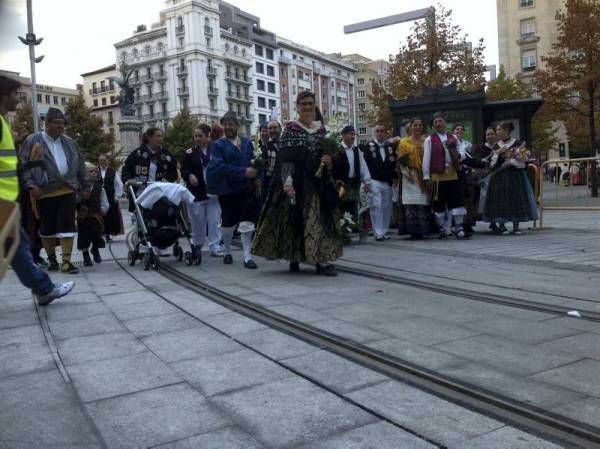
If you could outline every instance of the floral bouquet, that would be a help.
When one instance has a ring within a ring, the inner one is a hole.
[[[345,212],[342,218],[338,222],[338,229],[342,232],[345,237],[352,233],[356,233],[360,231],[358,224],[354,220],[353,216],[349,212]]]
[[[328,155],[332,157],[338,152],[340,148],[342,124],[336,118],[332,118],[326,127],[326,134],[324,138],[321,143],[322,155]],[[321,178],[324,166],[322,162],[314,176]]]
[[[259,176],[254,180],[255,185],[256,189],[256,194],[259,198],[262,194],[262,181],[260,175],[263,171],[265,167],[266,163],[262,153],[262,149],[258,145],[254,145],[254,147],[251,161],[251,167],[257,170]]]

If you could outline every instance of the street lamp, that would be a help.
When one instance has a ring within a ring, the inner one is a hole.
[[[35,64],[40,62],[43,60],[44,56],[35,57],[35,46],[41,44],[43,38],[38,39],[33,31],[32,6],[32,0],[27,0],[27,11],[28,31],[25,38],[19,36],[20,41],[29,47],[29,53],[31,69],[32,100],[33,119],[34,133],[39,130],[39,122],[37,98],[37,91],[35,69]]]

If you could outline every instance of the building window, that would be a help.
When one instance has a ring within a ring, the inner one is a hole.
[[[183,98],[185,99],[182,99],[182,107],[183,109],[187,109],[188,107],[188,102],[187,98]]]
[[[366,104],[364,103],[359,103],[358,105],[358,109],[361,111],[365,111],[366,109]]]
[[[270,60],[274,60],[274,53],[272,49],[267,48],[266,51],[266,58]]]
[[[150,45],[146,45],[144,48],[144,51],[145,55],[150,55],[151,51],[151,49]]]
[[[365,83],[365,79],[363,78],[358,78],[357,81],[357,85],[364,85]]]
[[[184,46],[184,39],[183,37],[179,37],[178,40],[178,47],[181,48]]]
[[[115,122],[113,120],[113,113],[112,111],[108,111],[108,124],[111,125]]]
[[[212,41],[210,37],[207,37],[206,40],[206,44],[207,48],[212,48]]]
[[[359,128],[359,134],[367,134],[367,129],[363,127]]]
[[[246,49],[244,48],[243,47],[241,52],[243,57],[247,56],[246,55]]]
[[[264,64],[259,62],[256,62],[256,72],[260,74],[264,74]]]
[[[271,110],[276,107],[276,100],[270,99],[268,101],[268,106],[270,110]]]
[[[49,95],[45,95],[45,103],[50,104],[51,102],[51,96]]]
[[[42,94],[37,94],[37,99],[38,103],[41,103],[42,101]]]
[[[212,98],[210,98],[210,109],[213,110],[215,109],[215,100]]]
[[[267,122],[267,116],[264,114],[260,114],[258,115],[259,119],[259,123],[262,124]]]
[[[272,77],[276,76],[274,74],[274,67],[269,65],[267,65],[267,75]]]
[[[266,108],[266,101],[264,97],[258,97],[257,99],[258,103],[258,107],[265,108]]]
[[[262,80],[257,80],[257,90],[261,91],[265,91],[265,82]]]
[[[67,102],[66,97],[61,97],[61,105],[66,105]]]
[[[534,71],[536,68],[536,50],[532,49],[534,50],[529,50],[523,51],[521,55],[522,67],[522,71]]]
[[[112,90],[110,91],[114,90],[114,82],[111,78],[109,81],[109,90]]]
[[[535,34],[535,19],[533,18],[530,18],[522,20],[521,19],[520,26],[521,37],[525,37],[534,36]]]
[[[519,0],[519,4],[520,8],[529,8],[534,6],[534,0]]]
[[[256,44],[255,47],[255,55],[263,57],[263,47],[260,45]]]
[[[59,103],[59,97],[57,96],[53,96],[53,103],[56,105],[60,104]]]
[[[167,110],[167,104],[166,102],[162,102],[161,105],[163,115],[164,114],[166,114]]]
[[[235,54],[237,55],[239,50],[237,45],[235,45],[233,51],[234,49],[234,54]]]
[[[275,92],[275,83],[269,82],[268,85],[268,92],[274,94]]]
[[[237,111],[238,118],[240,115],[241,117],[241,105],[239,104],[236,105]]]
[[[106,106],[107,104],[106,97],[103,97],[101,101],[102,106]]]
[[[94,107],[98,107],[98,100],[96,99],[93,100],[93,105]]]
[[[359,90],[358,93],[358,95],[356,95],[360,98],[364,98],[365,96],[365,91],[363,90]]]

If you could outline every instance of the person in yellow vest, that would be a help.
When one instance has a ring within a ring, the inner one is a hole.
[[[17,92],[21,85],[17,80],[4,76],[0,76],[0,198],[11,201],[17,201],[19,194],[18,159],[11,131],[5,117],[9,111],[15,111],[18,103],[18,97]],[[46,306],[56,299],[66,295],[74,288],[74,282],[69,282],[54,284],[49,277],[39,266],[35,264],[29,247],[29,241],[26,232],[21,228],[19,245],[11,262],[11,266],[23,285],[31,290],[37,300],[39,305]]]
[[[64,134],[66,120],[63,112],[55,108],[49,108],[46,117],[44,132],[36,132],[27,137],[19,154],[22,162],[29,162],[33,153],[38,151],[39,157],[34,158],[43,163],[43,174],[37,177],[33,170],[24,171],[23,175],[25,184],[29,191],[32,199],[36,201],[36,205],[40,218],[40,234],[44,248],[48,256],[48,271],[58,271],[59,267],[55,253],[56,239],[59,239],[62,252],[62,264],[60,269],[63,273],[76,274],[79,270],[70,262],[74,239],[77,234],[76,219],[76,193],[80,191],[83,198],[88,199],[91,186],[83,157],[76,141]]]

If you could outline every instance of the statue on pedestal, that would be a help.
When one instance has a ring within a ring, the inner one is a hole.
[[[129,70],[125,62],[122,62],[119,67],[120,76],[112,76],[108,78],[112,80],[119,86],[119,95],[118,100],[122,117],[135,117],[136,113],[134,106],[135,89],[129,85],[129,79],[134,70]]]

